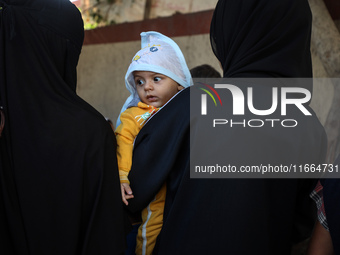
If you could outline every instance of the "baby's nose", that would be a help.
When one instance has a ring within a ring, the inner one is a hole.
[[[153,88],[153,86],[152,81],[146,81],[145,87],[144,85],[145,90],[152,90]]]

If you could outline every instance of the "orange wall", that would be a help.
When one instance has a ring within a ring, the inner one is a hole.
[[[84,45],[112,43],[140,40],[140,32],[145,31],[155,31],[160,32],[170,37],[186,36],[202,34],[207,34],[210,30],[210,25],[213,13],[213,10],[187,14],[178,14],[173,16],[146,20],[137,22],[118,24],[85,31],[85,36]]]

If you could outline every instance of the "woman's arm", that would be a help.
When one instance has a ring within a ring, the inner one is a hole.
[[[315,228],[310,241],[307,253],[307,255],[334,255],[333,245],[329,231],[328,231],[321,225],[319,221],[317,221]]]

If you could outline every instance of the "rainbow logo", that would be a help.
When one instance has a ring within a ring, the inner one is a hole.
[[[205,86],[211,90],[216,96],[222,107],[222,101],[220,96],[214,88],[207,84],[200,82],[199,83]],[[217,104],[214,96],[213,96],[209,90],[202,88],[198,88],[200,89],[207,93],[212,99],[214,101],[215,105],[216,107],[217,105]]]
[[[222,107],[222,102],[220,97],[219,95],[214,88],[207,84],[200,82],[198,82],[202,85],[203,85],[209,89],[215,94],[219,101]],[[216,107],[217,107],[217,103],[214,96],[213,95],[210,91],[204,88],[198,88],[200,89],[207,93],[212,99],[213,100]]]
[[[202,94],[201,97],[201,114],[203,115],[207,115],[207,101],[207,94],[209,95],[212,99],[214,101],[215,107],[217,107],[217,103],[213,94],[215,94],[215,95],[219,101],[222,107],[222,102],[220,97],[219,95],[213,87],[209,85],[204,83],[198,82],[200,84],[206,87],[207,88],[201,88],[203,87],[198,88],[205,92],[208,93],[206,94]],[[212,92],[212,93],[208,90],[209,88]]]

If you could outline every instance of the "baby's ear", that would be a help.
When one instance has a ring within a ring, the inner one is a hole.
[[[178,85],[178,91],[182,90],[183,88],[184,90],[184,87],[180,85]]]

